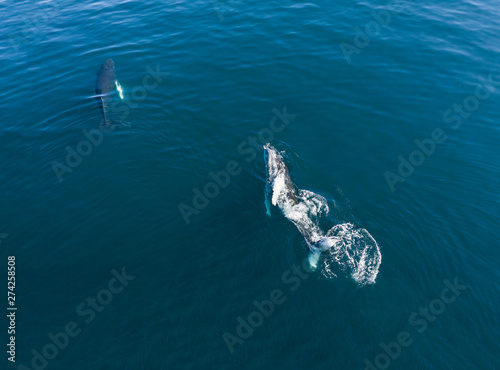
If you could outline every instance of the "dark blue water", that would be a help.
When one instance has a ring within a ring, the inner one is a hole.
[[[500,9],[495,1],[396,2],[196,1],[55,1],[9,1],[1,3],[0,182],[2,188],[0,226],[2,285],[7,296],[7,257],[15,255],[16,281],[15,363],[8,361],[9,321],[4,317],[1,332],[4,343],[2,369],[500,369],[499,271],[498,267],[500,96]],[[382,261],[374,273],[374,282],[362,284],[326,251],[313,272],[307,267],[308,247],[299,230],[275,206],[265,215],[266,168],[261,146],[268,141],[280,150],[296,188],[311,191],[324,199],[330,209],[316,224],[324,231],[346,222],[370,234],[380,251]],[[94,95],[96,75],[106,58],[113,58],[125,98],[118,102],[122,124],[100,131],[101,113]],[[1,309],[6,316],[8,303],[5,299]]]

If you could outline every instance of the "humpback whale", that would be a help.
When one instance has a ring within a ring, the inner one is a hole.
[[[310,205],[306,200],[311,200],[314,206],[314,197],[316,194],[302,190],[297,190],[290,177],[288,168],[285,164],[281,155],[277,150],[268,143],[264,147],[264,152],[266,163],[268,177],[267,181],[268,191],[267,193],[268,197],[266,201],[269,202],[269,194],[271,204],[279,207],[283,214],[295,224],[305,239],[311,251],[309,259],[311,267],[315,268],[319,259],[321,252],[334,246],[335,240],[331,237],[327,238],[323,237],[317,221],[316,217],[312,216],[308,206]],[[298,191],[307,197],[304,200],[299,202],[298,195]],[[326,203],[319,205],[327,208]]]
[[[347,273],[357,282],[361,285],[375,282],[381,260],[381,255],[377,243],[366,230],[357,228],[351,223],[337,224],[326,233],[319,227],[321,217],[329,214],[328,204],[325,198],[308,190],[298,189],[291,180],[289,172],[281,154],[269,143],[264,146],[264,156],[266,163],[267,174],[266,193],[266,203],[267,213],[270,217],[270,209],[271,205],[278,207],[283,215],[295,225],[304,238],[310,251],[308,259],[311,268],[316,270],[320,258],[324,251],[327,256],[324,262],[328,271],[331,275],[336,276],[333,270],[339,268],[342,272]]]
[[[109,125],[111,123],[109,120],[109,112],[113,99],[113,97],[117,91],[117,88],[120,88],[118,82],[116,81],[115,68],[114,61],[109,57],[103,64],[97,75],[97,79],[95,91],[103,116],[105,125]]]

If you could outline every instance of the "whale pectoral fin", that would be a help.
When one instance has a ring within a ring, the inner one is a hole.
[[[272,192],[271,185],[270,187],[269,183],[266,183],[265,192],[265,199],[264,203],[266,208],[266,213],[270,218],[271,216],[271,199],[270,192]]]
[[[267,199],[265,203],[266,207],[266,215],[270,217],[271,217],[270,202],[267,201]]]
[[[318,262],[321,255],[321,251],[310,251],[308,259],[309,264],[312,270],[315,270],[317,267]]]

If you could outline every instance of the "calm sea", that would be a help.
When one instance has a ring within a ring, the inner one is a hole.
[[[499,205],[500,73],[500,8],[495,1],[276,1],[87,1],[1,1],[0,180],[0,264],[2,280],[2,369],[340,369],[500,369]],[[301,231],[275,207],[266,208],[266,167],[262,146],[269,142],[280,152],[296,187],[318,195],[329,209],[312,223],[324,233],[342,223],[367,232],[361,238],[349,233],[343,254],[322,253],[315,271],[307,266],[309,251]],[[106,58],[113,58],[124,100],[116,99],[122,124],[101,130],[101,113],[95,95],[96,75]],[[355,252],[363,251],[369,241],[380,250],[380,264],[369,271],[374,281],[361,281],[355,273],[369,268]],[[15,290],[8,290],[8,256],[15,256]],[[11,321],[5,316],[15,310],[15,346],[9,345]],[[9,306],[7,292],[15,293],[15,306]],[[352,257],[353,268],[341,268]]]

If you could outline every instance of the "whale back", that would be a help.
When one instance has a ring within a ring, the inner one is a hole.
[[[103,64],[99,72],[98,71],[96,86],[96,91],[95,91],[97,95],[107,95],[113,93],[115,90],[115,78],[116,80],[115,72],[115,68],[113,60],[109,57]]]
[[[266,156],[266,162],[268,177],[268,181],[272,190],[272,205],[278,205],[281,203],[288,203],[292,205],[297,204],[297,197],[294,185],[290,177],[288,169],[284,162],[282,157],[276,149],[269,144],[265,144],[264,148]]]

